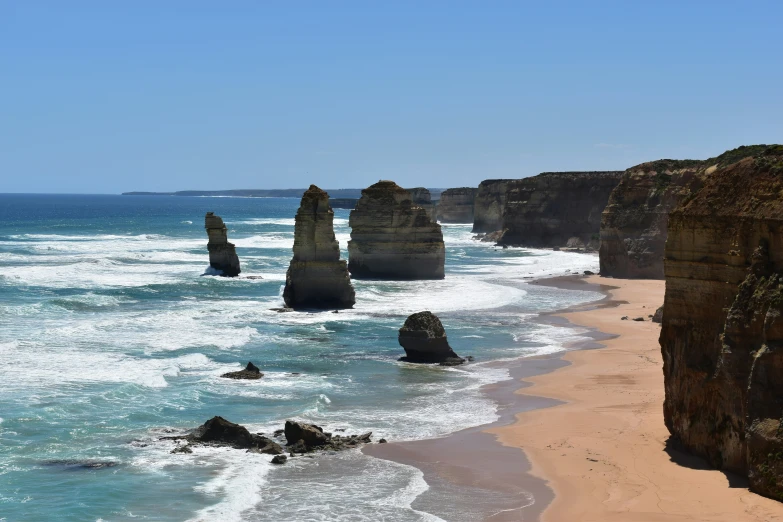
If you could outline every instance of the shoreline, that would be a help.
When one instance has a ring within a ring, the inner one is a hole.
[[[545,478],[531,473],[531,462],[522,448],[501,444],[492,430],[512,425],[525,412],[538,411],[562,404],[561,400],[518,393],[532,385],[531,377],[548,375],[571,364],[562,357],[571,350],[591,350],[602,347],[604,340],[613,337],[590,327],[587,332],[579,332],[585,339],[573,342],[566,351],[491,363],[509,369],[509,379],[484,386],[481,391],[498,405],[498,418],[495,422],[464,429],[441,437],[366,446],[361,450],[367,455],[415,467],[422,472],[429,488],[415,499],[412,505],[414,509],[452,520],[445,505],[459,511],[465,520],[484,520],[494,522],[539,521],[545,510],[556,497]],[[557,316],[567,311],[618,306],[611,300],[606,286],[586,283],[581,275],[568,275],[537,280],[528,283],[565,289],[597,291],[605,295],[602,299],[556,311],[540,313],[536,322],[574,328],[568,321]]]
[[[705,461],[676,449],[663,422],[662,404],[664,396],[661,355],[658,340],[660,326],[648,319],[662,303],[665,284],[663,280],[614,280],[594,275],[559,284],[593,284],[603,286],[614,306],[580,307],[548,315],[556,320],[606,333],[601,350],[572,350],[560,354],[565,364],[555,372],[529,377],[516,394],[520,401],[533,397],[559,401],[556,407],[521,412],[512,424],[487,429],[502,445],[522,449],[531,463],[531,475],[545,481],[554,493],[553,500],[540,517],[544,522],[581,521],[653,522],[672,521],[783,521],[783,504],[748,492],[746,478],[710,468]],[[643,322],[629,320],[640,316],[645,318]],[[540,281],[533,284],[550,284],[554,281]]]

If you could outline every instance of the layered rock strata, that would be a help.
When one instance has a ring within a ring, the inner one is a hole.
[[[425,210],[412,202],[410,193],[391,181],[381,181],[364,190],[358,203],[350,215],[351,239],[348,244],[349,256],[349,269],[353,277],[396,280],[439,279],[444,278],[445,248],[440,225],[431,221]]]
[[[531,177],[508,182],[503,222],[506,231],[497,243],[512,246],[547,247],[559,247],[597,249],[602,214],[611,193],[621,179],[622,172],[618,171],[600,172],[564,172],[544,173]]]
[[[205,218],[205,226],[208,236],[208,246],[210,266],[224,276],[229,277],[235,277],[241,272],[239,260],[235,249],[235,245],[229,242],[227,238],[227,229],[221,217],[216,215],[212,212],[207,212]]]
[[[406,189],[410,193],[413,204],[422,208],[425,210],[430,220],[436,221],[436,204],[432,201],[432,197],[430,192],[427,188],[421,187]]]
[[[404,349],[407,355],[402,359],[408,362],[425,363],[438,363],[448,365],[460,364],[465,361],[453,351],[448,342],[444,327],[438,317],[428,311],[424,311],[410,315],[399,332],[398,342]]]
[[[682,202],[669,216],[665,258],[666,293],[660,341],[664,365],[665,402],[664,419],[673,438],[689,450],[708,459],[714,466],[747,475],[752,491],[783,500],[783,292],[783,146],[773,146],[730,165],[711,169],[704,179],[704,187]]]
[[[295,233],[292,259],[288,268],[283,296],[286,306],[293,308],[351,308],[355,302],[355,293],[351,283],[346,261],[340,259],[339,245],[335,237],[333,226],[334,213],[329,204],[328,194],[313,184],[304,194],[295,218]]]
[[[478,188],[474,203],[474,218],[472,231],[477,233],[492,232],[503,229],[503,215],[505,207],[507,187],[511,180],[505,179],[483,180]]]
[[[478,189],[476,188],[463,187],[448,189],[442,192],[437,205],[437,220],[443,223],[474,223],[474,205]]]
[[[745,157],[752,156],[761,152],[765,146],[740,147],[708,160],[660,160],[641,164],[626,170],[620,182],[611,195],[602,216],[600,239],[600,267],[602,275],[623,278],[642,278],[661,279],[665,276],[663,262],[669,213],[680,203],[700,190],[706,178],[718,168],[734,163]]]

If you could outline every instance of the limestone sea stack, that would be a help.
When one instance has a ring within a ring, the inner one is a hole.
[[[497,243],[512,246],[584,248],[590,250],[598,250],[601,215],[612,191],[618,184],[622,175],[622,171],[603,171],[599,172],[552,172],[508,182],[503,222],[506,231]]]
[[[729,165],[711,169],[704,179],[704,187],[680,203],[669,216],[664,266],[666,289],[660,339],[665,387],[664,420],[673,438],[691,452],[704,457],[716,467],[748,476],[751,491],[780,500],[783,496],[783,146],[758,147],[759,152]]]
[[[474,204],[478,188],[462,187],[448,189],[442,192],[436,209],[437,220],[443,223],[474,223]]]
[[[460,364],[465,361],[455,353],[449,345],[444,327],[438,317],[427,310],[410,315],[399,332],[398,341],[405,350],[407,356],[402,359],[409,362],[424,363],[440,363],[449,365]]]
[[[413,204],[426,210],[427,215],[432,221],[436,221],[435,210],[436,212],[436,206],[432,201],[431,193],[427,188],[421,187],[415,187],[417,188],[405,189],[410,193]]]
[[[380,181],[362,191],[362,196],[350,215],[351,239],[348,244],[349,256],[349,267],[352,277],[395,280],[440,279],[444,278],[445,248],[440,225],[431,221],[425,209],[413,203],[409,192],[392,181]]]
[[[328,193],[312,184],[304,194],[295,218],[295,233],[292,259],[287,272],[283,297],[287,307],[296,308],[327,308],[331,309],[350,308],[355,304],[355,293],[351,283],[346,261],[340,259],[339,245],[335,237],[333,226],[334,213],[329,204]]]
[[[208,246],[210,266],[215,270],[219,271],[220,275],[228,277],[235,277],[241,272],[239,260],[235,249],[235,245],[229,242],[227,238],[227,229],[221,217],[216,215],[212,212],[207,212],[205,218],[205,226],[208,236]]]
[[[494,179],[482,181],[479,185],[475,199],[474,208],[474,218],[472,231],[478,233],[486,233],[498,231],[503,229],[503,215],[505,207],[507,187],[511,180],[507,179]]]
[[[674,160],[666,159],[640,164],[625,171],[621,181],[613,191],[602,216],[600,239],[600,269],[602,275],[621,278],[641,278],[662,279],[664,275],[664,250],[667,237],[667,227],[669,214],[680,202],[691,197],[701,189],[705,181],[716,169],[735,163],[744,158],[762,153],[766,145],[740,147],[708,160]]]

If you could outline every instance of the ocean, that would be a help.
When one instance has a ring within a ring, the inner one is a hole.
[[[446,279],[405,282],[355,281],[356,308],[339,312],[277,312],[291,254],[297,199],[87,195],[0,195],[0,521],[256,520],[261,521],[430,521],[442,519],[410,507],[415,498],[429,487],[418,469],[366,456],[357,450],[292,459],[284,466],[271,465],[269,457],[239,450],[196,447],[193,454],[170,454],[175,443],[158,439],[196,427],[217,414],[254,431],[271,433],[290,418],[313,422],[329,431],[366,432],[394,441],[437,437],[497,420],[497,408],[480,387],[510,378],[500,361],[559,352],[581,332],[536,321],[537,314],[600,299],[599,293],[529,285],[532,279],[598,269],[596,255],[496,247],[472,239],[471,225],[444,225]],[[455,352],[475,357],[475,362],[454,368],[404,363],[396,332],[410,313],[429,309],[441,318]],[[243,266],[240,278],[209,276],[203,214],[212,210],[224,219]],[[222,373],[240,369],[250,360],[266,374],[258,382],[220,379]],[[335,232],[347,259],[348,210],[335,209]]]

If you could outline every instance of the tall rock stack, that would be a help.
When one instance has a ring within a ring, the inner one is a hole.
[[[475,199],[474,208],[474,218],[472,231],[478,233],[488,233],[502,230],[504,228],[503,217],[505,206],[507,189],[508,183],[513,180],[503,179],[496,179],[482,181],[479,186]]]
[[[783,146],[763,146],[757,154],[729,165],[708,169],[703,188],[679,204],[669,215],[665,259],[666,294],[660,339],[665,387],[664,420],[672,436],[689,450],[708,459],[714,466],[747,475],[752,491],[783,501]]]
[[[536,247],[562,247],[598,249],[601,215],[612,191],[620,181],[623,172],[617,171],[600,172],[552,172],[508,182],[503,222],[505,230],[498,244]]]
[[[295,220],[294,254],[288,269],[283,296],[286,306],[294,308],[351,308],[355,302],[355,293],[350,280],[346,262],[340,259],[340,249],[333,230],[334,213],[329,204],[328,193],[312,184],[302,198]]]
[[[421,187],[415,187],[417,188],[405,189],[410,193],[413,204],[421,207],[426,210],[427,215],[432,221],[436,221],[435,210],[436,212],[436,206],[432,201],[431,193],[427,188]]]
[[[445,248],[440,225],[430,220],[425,209],[412,203],[411,194],[392,181],[380,181],[362,191],[362,196],[350,215],[351,239],[348,244],[349,250],[349,269],[353,277],[397,280],[440,279],[444,278]]]
[[[443,223],[474,223],[474,205],[478,188],[463,187],[448,189],[442,192],[437,205],[437,220]]]
[[[235,277],[241,272],[239,260],[235,250],[235,245],[229,242],[227,238],[227,228],[220,217],[211,212],[207,212],[205,218],[205,226],[208,236],[208,246],[210,266],[224,276],[231,277]]]

